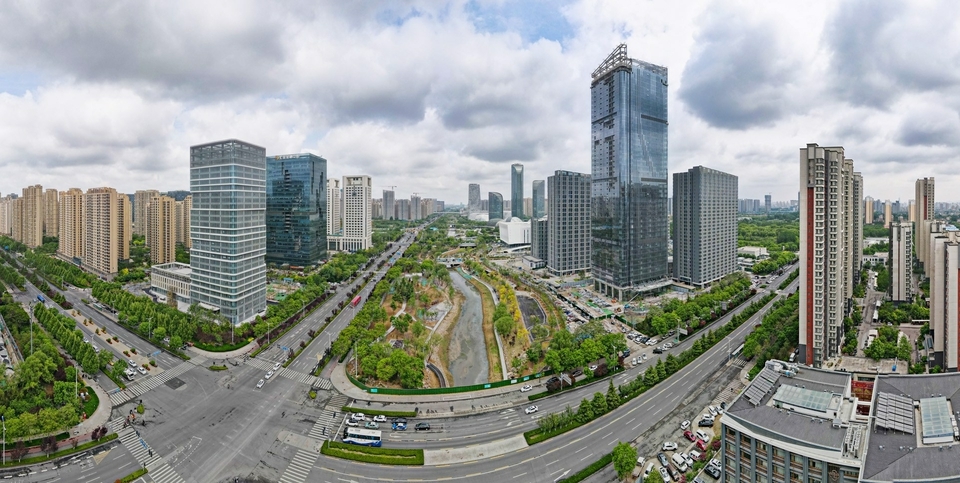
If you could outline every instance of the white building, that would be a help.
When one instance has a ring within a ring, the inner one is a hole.
[[[912,278],[913,238],[913,224],[908,222],[895,222],[891,225],[890,242],[890,252],[892,256],[890,263],[890,290],[891,300],[906,302],[912,301]]]
[[[328,217],[327,215],[327,235],[339,235],[342,231],[342,204],[341,197],[340,180],[332,179],[328,179],[326,188]]]
[[[342,251],[357,251],[372,248],[372,219],[371,206],[372,186],[371,177],[364,175],[355,176],[344,176],[342,180],[343,231],[342,236],[329,238],[336,244],[336,249]]]
[[[189,303],[189,299],[191,278],[191,270],[190,266],[182,263],[174,262],[166,264],[154,265],[151,268],[151,292],[170,297],[172,292],[176,294],[177,299]]]
[[[531,242],[531,225],[529,221],[522,221],[519,217],[514,217],[506,221],[499,221],[497,225],[500,235],[500,240],[507,245],[529,245]]]

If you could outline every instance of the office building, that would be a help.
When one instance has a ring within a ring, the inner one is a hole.
[[[874,199],[871,197],[866,197],[864,200],[864,224],[872,224],[874,221],[874,209],[875,211],[874,203]]]
[[[43,232],[44,236],[57,237],[59,232],[58,226],[59,218],[59,192],[55,189],[47,189],[44,194],[44,215]]]
[[[721,419],[721,451],[717,458],[721,460],[722,482],[754,482],[855,483],[863,466],[870,433],[867,416],[858,414],[861,405],[852,389],[853,374],[803,367],[771,360],[730,405]],[[870,452],[876,447],[870,441]]]
[[[176,229],[176,243],[180,244],[185,249],[189,250],[191,246],[190,233],[192,202],[192,195],[188,195],[181,201],[177,201],[175,207]]]
[[[768,194],[764,196],[764,211],[767,216],[771,213],[771,203],[772,199],[770,194]]]
[[[156,265],[170,263],[175,261],[176,234],[175,213],[176,200],[167,196],[159,195],[149,200],[147,208],[146,230],[146,244],[150,251],[151,264]]]
[[[317,264],[327,258],[327,196],[326,189],[328,185],[327,170],[327,160],[314,154],[297,154],[270,156],[266,160],[266,262],[281,265],[286,264],[303,267]]]
[[[702,287],[738,270],[737,261],[737,210],[738,180],[736,176],[702,166],[696,166],[687,171],[673,174],[673,276],[676,280],[696,286]]]
[[[886,200],[884,207],[884,228],[889,229],[892,222],[893,207],[890,200]]]
[[[372,220],[370,208],[371,204],[372,186],[371,177],[364,175],[355,175],[353,176],[344,176],[342,181],[343,189],[342,201],[343,207],[343,234],[338,240],[338,250],[352,252],[372,248]]]
[[[264,259],[266,252],[266,155],[263,147],[232,139],[190,147],[190,190],[193,198],[190,259],[191,273],[190,301],[217,311],[231,323],[237,324],[252,320],[266,311],[266,268]]]
[[[667,277],[668,228],[667,185],[668,154],[667,101],[668,68],[628,58],[626,44],[620,44],[592,74],[591,90],[592,234],[592,272],[595,290],[607,296],[620,300],[632,293],[654,290],[669,284]]]
[[[933,177],[927,178],[917,179],[915,183],[916,208],[917,238],[916,254],[921,263],[927,259],[927,251],[929,248],[929,231],[920,229],[923,221],[927,221],[934,220],[935,196],[935,182]]]
[[[471,183],[468,187],[468,212],[481,211],[480,184]]]
[[[141,236],[146,237],[149,224],[147,212],[150,200],[160,195],[159,190],[137,190],[134,194],[134,212],[133,214],[134,234]]]
[[[410,198],[410,208],[411,212],[410,219],[414,221],[421,220],[423,217],[421,200],[420,196],[413,194]]]
[[[58,219],[59,238],[58,251],[62,256],[80,263],[83,256],[83,191],[78,188],[72,188],[59,194]]]
[[[341,196],[340,180],[336,179],[328,179],[326,191],[326,203],[328,216],[327,219],[327,234],[337,236],[342,233],[343,211]]]
[[[400,199],[396,200],[395,207],[396,212],[395,219],[407,221],[411,220],[410,219],[410,199]]]
[[[189,302],[189,298],[192,271],[189,265],[176,262],[165,264],[151,266],[150,280],[151,284],[151,292],[167,297],[169,299],[180,299],[185,302]]]
[[[546,217],[540,218],[533,218],[530,220],[531,238],[531,256],[540,260],[546,261],[548,256],[548,242],[549,238],[548,231],[548,227],[549,223]]]
[[[519,163],[511,164],[511,185],[510,212],[512,217],[518,217],[523,218],[523,200],[524,196],[523,177],[523,165]]]
[[[545,187],[545,180],[534,180],[532,186],[532,218],[538,218],[542,217],[546,214],[545,199],[546,190]]]
[[[130,248],[133,232],[133,222],[132,224],[133,211],[132,204],[128,195],[121,193],[117,193],[117,255],[119,260],[130,260]]]
[[[503,198],[501,194],[496,192],[489,192],[488,197],[489,207],[488,211],[489,215],[488,220],[491,221],[502,219],[504,218]]]
[[[568,171],[558,170],[547,179],[548,198],[547,203],[548,239],[547,270],[555,275],[567,275],[591,270],[591,196],[592,188],[591,175]]]
[[[19,204],[19,238],[15,237],[15,239],[30,248],[35,248],[41,245],[44,233],[43,228],[45,219],[44,210],[46,204],[45,202],[43,189],[41,185],[36,185],[23,188]]]
[[[391,220],[396,219],[395,208],[395,192],[391,190],[383,190],[382,195],[383,215],[383,219]]]
[[[894,222],[891,226],[890,239],[889,243],[890,251],[889,269],[890,281],[889,293],[892,301],[905,302],[912,302],[912,285],[911,281],[913,248],[912,223]]]
[[[83,236],[83,267],[104,274],[112,274],[118,272],[119,249],[121,244],[120,231],[120,212],[118,194],[115,189],[106,187],[88,189],[83,196],[82,216]]]
[[[853,226],[863,221],[854,207],[863,201],[855,198],[857,192],[852,160],[844,158],[843,147],[821,147],[814,143],[800,149],[800,323],[799,362],[819,368],[827,359],[838,356],[843,342],[843,319],[846,314],[854,281],[854,272],[858,271],[855,245],[862,244],[862,239],[854,239],[858,232]]]

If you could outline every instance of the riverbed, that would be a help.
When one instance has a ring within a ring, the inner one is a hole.
[[[468,385],[479,384],[488,382],[489,372],[482,325],[482,303],[480,295],[473,286],[466,281],[457,271],[450,271],[451,279],[456,290],[464,295],[459,316],[452,331],[449,349],[450,372],[454,379],[453,384],[447,385]]]

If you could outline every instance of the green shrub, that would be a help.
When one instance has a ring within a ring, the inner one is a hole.
[[[212,365],[208,367],[209,370],[214,371],[223,371],[227,370],[227,366],[225,365]]]
[[[315,399],[317,394],[316,391],[311,391],[313,390],[309,391],[308,395],[310,398],[311,399]]]
[[[141,468],[126,476],[118,480],[119,482],[124,483],[130,483],[134,481],[144,475],[149,471],[145,468]]]
[[[324,441],[321,451],[322,454],[350,460],[371,463],[394,465],[424,465],[424,454],[422,449],[395,449],[368,447],[328,441]]]

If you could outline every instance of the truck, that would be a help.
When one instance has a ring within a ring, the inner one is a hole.
[[[351,301],[350,305],[351,307],[355,307],[359,304],[361,300],[361,296],[358,295]]]

